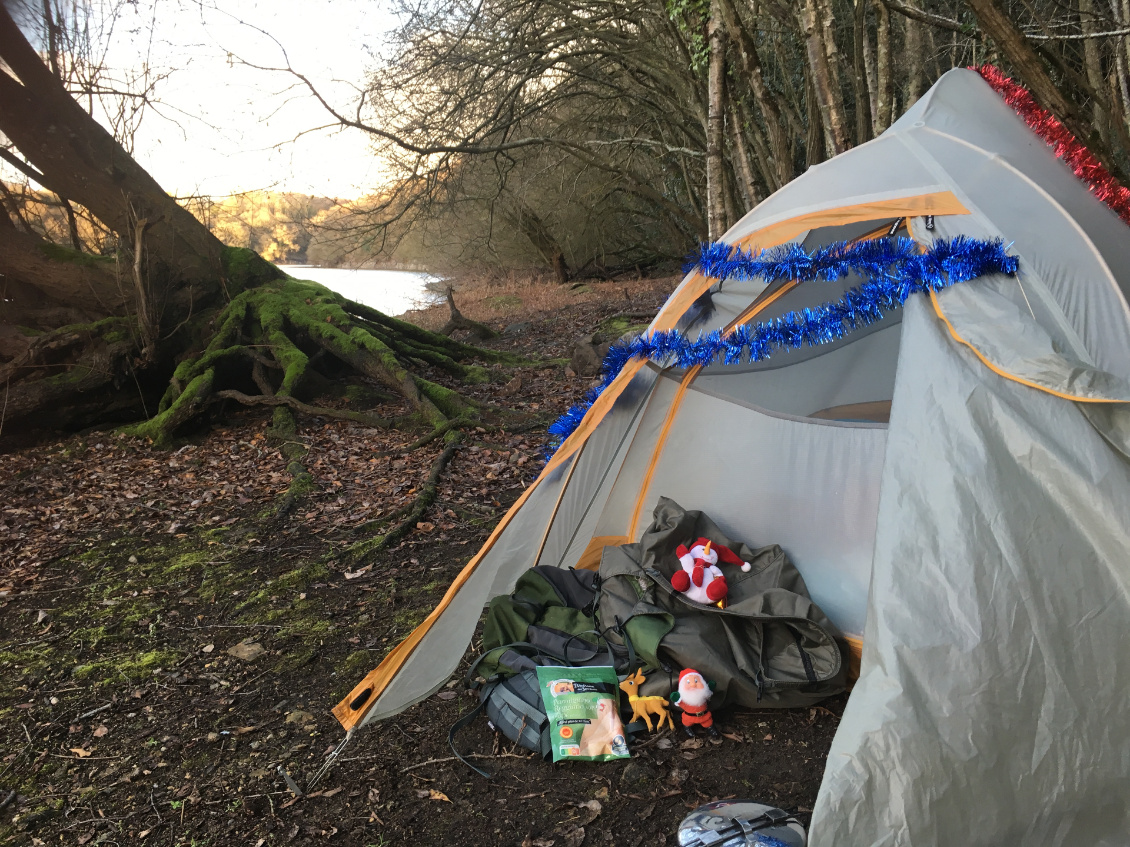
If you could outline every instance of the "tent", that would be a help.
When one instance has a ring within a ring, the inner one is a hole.
[[[832,747],[810,829],[816,847],[893,844],[1112,844],[1130,841],[1130,714],[1124,694],[1130,683],[1130,487],[1130,231],[976,73],[950,71],[882,136],[810,170],[743,217],[722,240],[749,249],[796,243],[808,250],[900,232],[926,248],[943,238],[1001,239],[1020,262],[1016,275],[994,274],[908,299],[904,308],[830,343],[783,352],[753,363],[689,366],[637,358],[627,362],[448,590],[439,607],[334,709],[347,730],[394,714],[436,691],[454,670],[488,599],[508,591],[529,566],[597,567],[603,547],[638,540],[660,495],[709,514],[728,534],[754,545],[780,543],[800,569],[815,600],[850,639],[860,672]],[[674,291],[649,328],[697,337],[821,304],[861,281],[854,274],[835,282],[767,282],[762,277],[713,279],[694,271]]]

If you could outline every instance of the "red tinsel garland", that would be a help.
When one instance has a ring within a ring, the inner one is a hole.
[[[1109,207],[1126,223],[1130,226],[1130,189],[1122,186],[1117,181],[1084,145],[1049,112],[1037,104],[1031,93],[992,65],[987,64],[970,69],[978,72],[982,77],[1054,151],[1055,155],[1066,163],[1078,177],[1088,184],[1092,193]]]

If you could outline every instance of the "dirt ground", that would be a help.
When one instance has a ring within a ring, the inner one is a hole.
[[[290,482],[265,413],[232,409],[170,451],[107,431],[47,439],[33,447],[0,444],[0,842],[16,844],[270,845],[283,844],[400,845],[672,845],[680,818],[701,803],[730,796],[755,799],[795,811],[807,823],[845,697],[813,709],[722,712],[717,717],[726,735],[718,745],[668,732],[647,736],[622,763],[546,763],[491,732],[483,718],[461,733],[459,741],[494,778],[488,781],[452,758],[447,729],[475,703],[457,676],[440,693],[391,720],[363,729],[314,791],[298,796],[344,733],[328,710],[428,613],[540,466],[544,428],[593,383],[565,369],[574,339],[609,324],[630,292],[632,311],[659,307],[672,281],[607,284],[607,295],[550,311],[526,312],[512,303],[511,332],[491,344],[542,359],[541,367],[502,370],[478,395],[527,414],[531,426],[473,432],[440,480],[439,499],[413,533],[394,549],[357,562],[350,546],[373,535],[380,519],[414,497],[442,445],[397,453],[415,437],[314,418],[299,421],[316,487],[293,513],[279,521],[273,506]],[[357,391],[341,393],[340,403],[363,402]]]

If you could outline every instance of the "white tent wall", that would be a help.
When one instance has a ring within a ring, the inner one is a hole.
[[[629,389],[617,399],[615,405],[586,442],[578,465],[549,531],[544,551],[536,564],[568,568],[576,566],[593,536],[601,534],[596,530],[602,508],[622,463],[636,439],[638,427],[646,405],[650,403],[656,372],[655,368],[643,367],[633,379]]]
[[[886,434],[884,425],[829,422],[776,414],[697,391],[693,383],[671,426],[646,491],[638,498],[643,481],[641,473],[628,474],[626,466],[610,500],[621,514],[638,499],[644,506],[636,536],[647,528],[653,507],[661,496],[670,497],[685,508],[705,511],[727,534],[754,547],[779,543],[804,577],[814,600],[845,633],[856,635],[862,633]],[[703,437],[706,426],[716,435]],[[674,384],[675,380],[665,375],[661,381]]]
[[[1085,419],[1075,403],[998,377],[951,338],[925,298],[911,298],[904,311],[904,333],[883,473],[862,668],[831,750],[811,826],[811,847],[886,845],[1114,845],[1130,841],[1130,764],[1126,754],[1130,723],[1124,695],[1130,685],[1130,654],[1124,648],[1130,625],[1130,533],[1130,464],[1120,460]]]

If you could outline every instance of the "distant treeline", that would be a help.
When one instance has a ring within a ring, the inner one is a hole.
[[[1117,175],[1125,178],[1130,160],[1130,0],[422,0],[404,17],[386,64],[371,74],[360,121],[342,116],[344,125],[365,129],[396,179],[389,191],[336,222],[342,239],[376,251],[411,242],[410,253],[428,263],[539,264],[565,279],[572,275],[613,273],[683,256],[700,240],[716,237],[750,208],[808,168],[881,133],[941,75],[953,67],[993,63],[1027,87]]]

